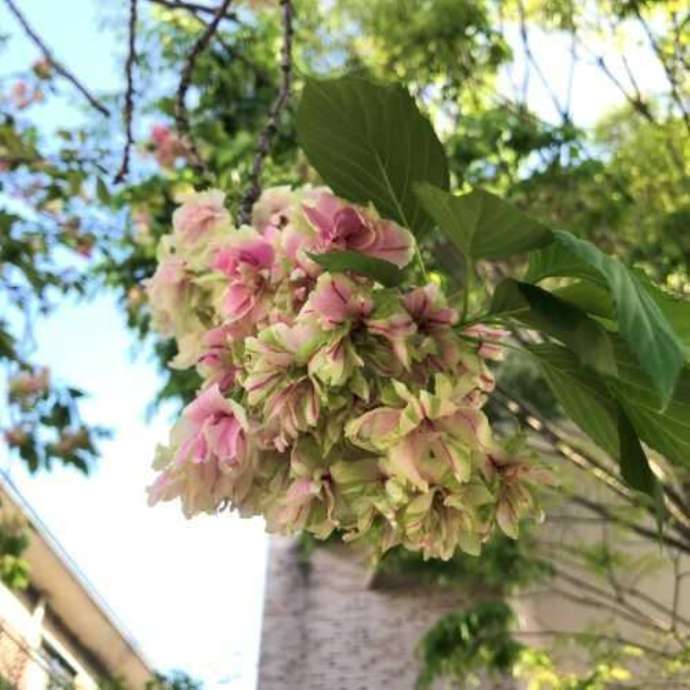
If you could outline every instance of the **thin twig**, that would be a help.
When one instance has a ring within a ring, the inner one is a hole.
[[[564,545],[563,541],[556,541],[548,543],[540,539],[538,543],[540,548],[544,548],[548,556],[564,565],[572,574],[575,569],[583,571],[583,577],[576,577],[578,585],[585,575],[591,575],[591,567],[569,556],[579,556],[578,552]],[[625,596],[629,596],[671,618],[674,616],[674,609],[670,609],[647,593],[634,586],[624,584],[616,579],[617,583],[616,588],[619,602],[626,604]],[[675,615],[679,623],[686,627],[690,628],[690,619],[683,617],[676,610]],[[679,562],[679,554],[674,554],[673,563]],[[602,518],[603,521],[608,522],[607,518]],[[579,520],[578,516],[572,519]],[[566,556],[561,552],[566,551]],[[677,626],[671,626],[673,630]],[[549,520],[554,519],[549,516]]]
[[[126,79],[126,89],[123,115],[125,124],[126,141],[124,146],[122,160],[120,168],[114,179],[115,184],[125,180],[129,170],[130,152],[134,143],[132,129],[134,102],[133,69],[137,59],[135,42],[136,38],[137,8],[137,0],[130,0],[129,31],[129,45],[127,58],[125,67]]]
[[[183,0],[149,0],[149,2],[174,10],[177,9],[185,10],[194,13],[207,14],[210,16],[216,16],[216,9],[207,5],[205,5],[193,2],[187,2]],[[234,21],[239,21],[235,12],[226,12],[222,17]]]
[[[578,62],[577,49],[577,33],[573,30],[571,38],[570,53],[570,61],[566,91],[565,102],[563,109],[567,121],[571,121],[571,113],[572,99],[574,83],[576,63]]]
[[[519,0],[518,5],[520,34],[523,46],[523,50],[528,63],[531,64],[550,98],[558,114],[563,121],[568,121],[568,113],[561,104],[559,99],[542,70],[531,49],[527,27],[525,7],[523,1]],[[528,77],[526,77],[526,82],[523,88],[526,93],[527,87]],[[526,65],[526,72],[529,68]]]
[[[666,632],[666,628],[663,623],[653,618],[648,614],[632,604],[618,593],[612,595],[608,592],[582,578],[572,575],[552,565],[555,576],[563,580],[573,586],[581,589],[599,597],[603,600],[607,600],[607,606],[615,607],[617,611],[622,610],[617,607],[624,607],[625,613],[629,620],[637,618],[642,627],[650,626],[655,628],[661,632]]]
[[[675,554],[673,558],[674,576],[672,611],[671,630],[674,633],[677,629],[679,620],[682,620],[679,614],[679,608],[681,588],[682,579],[680,576],[680,566],[681,562],[679,554]]]
[[[203,168],[203,163],[193,139],[185,102],[187,92],[191,83],[193,72],[197,59],[206,48],[217,30],[221,20],[225,17],[232,0],[223,0],[222,4],[217,8],[212,20],[206,27],[193,46],[188,57],[182,73],[176,96],[175,120],[178,132],[186,137],[188,147],[192,156],[192,164],[198,168]]]
[[[265,81],[269,81],[269,74],[259,65],[258,65],[240,51],[230,46],[219,32],[215,38],[229,57],[242,63],[255,73],[256,77]],[[208,27],[209,21],[204,17],[204,13],[198,9],[195,5],[185,5],[184,9],[190,13],[203,27]],[[167,6],[177,6],[169,0],[150,0],[148,1],[164,4]],[[226,18],[232,17],[232,14],[227,14]]]
[[[687,109],[681,96],[675,67],[670,64],[666,59],[662,48],[647,22],[642,15],[639,8],[635,6],[634,12],[648,39],[653,51],[660,63],[668,80],[671,91],[671,97],[678,107],[682,118],[688,133],[690,133],[690,114]]]
[[[278,129],[280,116],[289,99],[290,95],[292,76],[292,47],[294,8],[291,0],[280,0],[282,12],[283,30],[283,42],[281,50],[281,85],[278,94],[269,111],[268,120],[259,137],[256,155],[252,167],[249,186],[240,203],[239,222],[242,224],[250,222],[252,206],[261,194],[261,174],[264,162],[269,152],[272,139]]]
[[[593,501],[583,496],[577,495],[573,493],[564,493],[568,498],[576,504],[580,505],[620,526],[627,528],[638,535],[654,542],[666,544],[668,546],[673,547],[686,554],[690,554],[690,544],[670,535],[665,532],[659,533],[630,520],[623,518],[609,510],[603,505]]]
[[[107,117],[110,115],[110,111],[88,91],[86,87],[61,63],[56,59],[50,50],[41,38],[30,25],[13,0],[4,0],[9,10],[15,17],[22,27],[25,33],[42,52],[45,58],[60,75],[68,81],[84,96],[91,106]]]

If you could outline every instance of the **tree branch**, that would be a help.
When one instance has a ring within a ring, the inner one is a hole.
[[[259,137],[256,156],[251,170],[249,186],[240,203],[239,224],[250,222],[252,207],[261,194],[261,174],[264,162],[269,152],[272,139],[278,129],[280,116],[290,97],[292,74],[292,47],[294,8],[291,0],[280,0],[282,12],[283,30],[283,42],[281,52],[281,84],[279,92],[270,109],[267,122]]]
[[[629,529],[636,534],[654,542],[662,543],[675,548],[684,553],[690,554],[690,544],[676,538],[665,533],[660,533],[614,514],[605,506],[579,495],[568,493],[567,496],[573,502],[584,507],[616,524]]]
[[[202,161],[191,134],[191,129],[185,103],[186,95],[190,85],[196,61],[206,48],[216,32],[221,21],[225,17],[232,0],[224,0],[216,10],[212,20],[206,27],[193,46],[188,57],[182,73],[176,96],[175,120],[178,132],[187,138],[189,148],[193,158],[191,163],[198,168],[203,168]]]
[[[68,81],[84,96],[91,106],[97,110],[106,117],[110,115],[110,111],[88,91],[86,87],[61,63],[56,59],[50,50],[41,38],[30,25],[13,0],[4,0],[7,7],[21,25],[25,33],[42,52],[45,58],[60,75]]]
[[[148,0],[149,2],[172,10],[179,9],[188,11],[194,13],[206,14],[212,17],[216,15],[217,10],[207,5],[181,0]],[[236,13],[226,11],[221,18],[228,19],[234,21],[238,21]]]
[[[126,88],[123,117],[125,125],[126,142],[123,150],[122,161],[119,170],[114,179],[115,184],[125,180],[129,170],[130,152],[131,148],[134,143],[132,129],[132,125],[134,102],[133,69],[137,59],[135,43],[136,39],[137,7],[137,0],[130,0],[129,31],[129,45],[125,68],[126,78]]]
[[[682,118],[688,133],[690,133],[690,114],[686,108],[679,90],[679,86],[675,69],[665,58],[663,50],[647,22],[642,15],[638,7],[634,5],[634,12],[647,37],[652,48],[663,69],[669,83],[671,91],[671,97],[678,107]]]

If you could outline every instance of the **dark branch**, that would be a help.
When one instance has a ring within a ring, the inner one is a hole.
[[[152,3],[173,10],[178,9],[194,13],[206,14],[212,17],[217,13],[215,8],[192,2],[188,2],[181,0],[148,0]],[[237,15],[232,12],[225,12],[221,18],[225,18],[230,20],[237,21]]]
[[[294,8],[291,0],[280,0],[282,12],[283,30],[283,42],[281,50],[281,84],[279,92],[270,109],[267,122],[259,137],[256,155],[252,167],[249,186],[240,203],[239,224],[250,222],[252,207],[261,194],[261,174],[265,160],[269,152],[272,139],[278,129],[280,116],[290,97],[292,74],[292,47]]]
[[[224,0],[217,9],[213,17],[193,46],[188,57],[182,73],[176,96],[176,111],[175,115],[178,132],[186,137],[188,146],[192,157],[192,164],[197,168],[203,168],[203,164],[191,134],[189,119],[185,103],[187,92],[190,86],[195,65],[198,58],[206,48],[216,32],[221,21],[225,17],[232,0]]]
[[[4,0],[11,13],[13,14],[22,27],[25,33],[42,52],[45,58],[60,75],[68,81],[84,96],[91,106],[107,117],[111,114],[108,109],[90,93],[82,83],[63,65],[55,58],[50,50],[38,34],[32,28],[13,0]]]
[[[126,88],[123,117],[124,118],[126,139],[120,168],[114,179],[115,184],[125,180],[129,170],[130,152],[134,143],[132,129],[132,125],[134,102],[133,69],[137,60],[135,43],[136,39],[137,7],[137,0],[130,0],[129,31],[129,45],[127,58],[125,67],[126,79]]]

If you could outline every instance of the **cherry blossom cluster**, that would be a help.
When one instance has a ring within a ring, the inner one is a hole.
[[[173,232],[161,239],[157,271],[146,285],[155,329],[176,340],[178,352],[170,366],[196,369],[203,382],[195,399],[185,408],[165,447],[160,447],[154,465],[159,474],[149,490],[150,503],[180,498],[185,516],[231,507],[244,516],[263,515],[270,532],[289,533],[304,530],[324,539],[337,530],[346,540],[364,540],[380,552],[400,543],[429,557],[449,558],[457,549],[476,554],[496,526],[515,538],[521,518],[540,516],[532,486],[546,478],[522,443],[497,440],[482,409],[495,383],[487,362],[500,356],[500,331],[481,325],[463,326],[438,285],[389,288],[354,272],[328,273],[313,257],[345,249],[406,268],[416,252],[411,232],[367,208],[345,202],[323,188],[267,189],[254,207],[251,226],[234,227],[219,190],[190,195],[173,215]]]
[[[158,124],[153,126],[151,130],[149,148],[157,162],[162,168],[173,168],[178,160],[188,157],[189,149],[183,138],[175,132],[169,126],[162,124]]]

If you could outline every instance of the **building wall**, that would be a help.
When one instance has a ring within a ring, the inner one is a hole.
[[[6,477],[0,480],[0,521],[9,524],[23,524],[29,535],[28,546],[22,557],[28,564],[30,582],[27,591],[13,592],[0,582],[0,677],[18,690],[43,690],[69,685],[78,690],[94,690],[103,678],[119,678],[132,690],[143,690],[152,674],[151,668],[113,613],[85,579],[69,556]]]
[[[20,690],[45,690],[52,681],[68,680],[69,676],[61,676],[53,668],[42,647],[47,643],[56,655],[73,671],[74,686],[80,690],[93,690],[100,673],[81,657],[79,648],[70,644],[68,639],[57,626],[48,622],[49,614],[44,600],[35,600],[25,593],[13,592],[0,582],[0,677]]]
[[[476,593],[460,596],[458,592],[447,589],[423,587],[409,582],[400,587],[390,582],[372,583],[366,563],[355,558],[351,549],[338,545],[317,548],[311,556],[307,567],[301,563],[299,552],[292,541],[273,537],[265,597],[258,690],[413,690],[419,667],[415,655],[415,646],[424,632],[444,614],[455,609]]]

